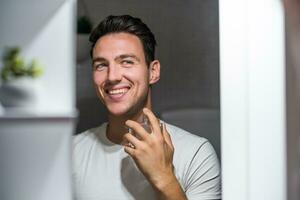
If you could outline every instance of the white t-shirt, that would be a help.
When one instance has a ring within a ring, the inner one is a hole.
[[[132,158],[126,153],[121,145],[117,145],[109,141],[106,136],[106,132],[107,122],[100,126],[86,131],[74,137],[73,154],[73,173],[74,195],[75,199],[80,200],[126,200],[130,199],[145,200],[155,200],[156,196],[150,184],[136,166]],[[166,124],[167,129],[171,136],[175,151],[174,152],[173,163],[176,176],[180,184],[187,196],[189,200],[204,200],[221,199],[220,168],[218,159],[212,145],[204,138],[189,133],[177,127]]]

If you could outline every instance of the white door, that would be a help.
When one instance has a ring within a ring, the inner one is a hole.
[[[221,123],[223,190],[223,200],[287,200],[286,184],[286,130],[285,59],[285,28],[282,2],[278,0],[234,0],[230,1],[220,0],[220,44],[221,112]]]

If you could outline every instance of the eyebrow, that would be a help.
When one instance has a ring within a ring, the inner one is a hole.
[[[97,57],[92,60],[93,64],[96,62],[101,62],[106,61],[106,59],[102,57]]]
[[[136,55],[132,54],[123,54],[118,56],[113,60],[118,60],[128,58],[132,58],[138,61],[139,63],[140,61],[140,60]],[[97,57],[92,60],[93,64],[96,62],[103,62],[108,60],[102,57]]]
[[[140,60],[136,55],[132,54],[124,54],[117,56],[115,59],[115,60],[128,58],[132,58],[138,61],[139,63],[140,61]]]

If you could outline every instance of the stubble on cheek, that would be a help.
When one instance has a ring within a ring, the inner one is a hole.
[[[146,92],[140,96],[141,97],[135,96],[133,97],[133,101],[131,107],[128,111],[127,114],[130,116],[132,116],[138,113],[142,109],[146,106],[149,92],[149,88],[146,88]]]

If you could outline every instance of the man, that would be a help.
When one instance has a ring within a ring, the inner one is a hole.
[[[91,33],[90,40],[92,42],[91,55],[93,62],[93,79],[98,97],[108,110],[108,123],[104,123],[99,127],[88,130],[74,138],[74,173],[75,199],[112,199],[116,200],[129,199],[168,199],[172,200],[191,199],[221,199],[220,188],[220,170],[217,157],[210,143],[205,139],[191,134],[179,128],[160,121],[151,111],[151,85],[155,84],[160,78],[160,62],[154,58],[156,41],[152,32],[140,19],[125,15],[121,16],[109,16],[100,23]],[[146,119],[149,125],[150,130],[144,128],[140,123]]]

